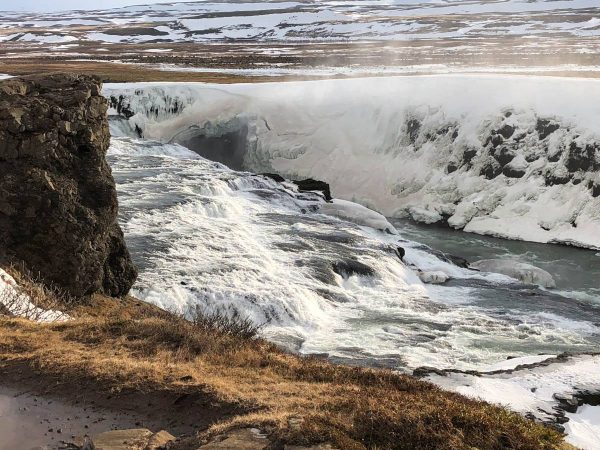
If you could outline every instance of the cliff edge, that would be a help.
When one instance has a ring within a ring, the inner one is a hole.
[[[101,94],[101,81],[93,77],[65,74],[9,79],[0,83],[0,261],[22,264],[45,281],[56,284],[70,294],[78,297],[99,292],[111,296],[122,296],[129,291],[137,275],[117,220],[118,205],[115,183],[105,158],[110,139],[107,117],[107,102]]]

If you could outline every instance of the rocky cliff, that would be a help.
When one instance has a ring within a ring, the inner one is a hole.
[[[101,293],[119,297],[129,291],[137,275],[124,241],[123,234],[117,222],[118,203],[114,180],[105,158],[110,138],[107,120],[107,102],[101,95],[101,82],[93,77],[59,74],[42,77],[18,78],[0,82],[0,260],[20,263],[46,281],[55,283],[74,296]]]

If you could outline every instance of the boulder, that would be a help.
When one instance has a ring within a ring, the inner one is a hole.
[[[141,429],[114,430],[102,433],[94,437],[93,440],[94,450],[145,450],[153,433],[147,429],[139,428]]]
[[[274,173],[262,173],[261,175],[265,177],[273,180],[276,182],[280,183],[285,182],[285,178],[278,174]]]
[[[262,450],[268,448],[270,445],[270,441],[256,429],[241,429],[231,431],[223,435],[216,437],[214,440],[207,444],[200,446],[198,450],[202,449],[209,450],[231,450],[235,449],[244,450]]]
[[[523,169],[518,167],[514,167],[510,165],[508,165],[503,168],[502,172],[506,177],[511,178],[522,178],[526,173],[527,172]]]
[[[508,139],[513,135],[515,131],[515,127],[512,126],[508,124],[504,124],[501,128],[497,130],[497,133],[503,137],[504,139]]]
[[[558,130],[560,127],[560,125],[548,119],[538,118],[536,126],[536,130],[538,134],[540,140],[543,140],[551,134]]]
[[[345,260],[333,262],[332,267],[333,271],[344,278],[348,278],[354,275],[359,276],[374,276],[375,272],[373,268],[365,264],[353,259],[345,259]]]
[[[480,175],[484,176],[488,180],[494,179],[502,173],[502,167],[496,161],[492,159],[485,162],[480,171]]]
[[[565,161],[565,165],[570,172],[575,172],[581,170],[585,171],[596,170],[598,163],[596,159],[597,144],[588,144],[584,146],[580,146],[575,142],[571,142]]]
[[[332,197],[330,188],[329,184],[322,181],[312,179],[308,179],[295,181],[292,182],[298,187],[298,191],[302,192],[315,191],[322,192],[326,201],[331,201]]]
[[[409,120],[408,120],[406,125],[408,137],[411,144],[415,144],[419,135],[419,134],[421,127],[421,122],[417,119],[413,118]]]
[[[161,430],[150,437],[146,446],[145,450],[158,450],[163,448],[167,446],[167,444],[176,440],[176,438],[165,430]]]
[[[422,282],[428,284],[442,284],[448,281],[450,277],[445,272],[439,271],[419,271],[418,274],[419,277]]]
[[[507,147],[501,147],[494,153],[494,157],[502,167],[508,164],[515,158],[516,154],[513,150]]]
[[[447,165],[446,170],[448,174],[455,172],[457,169],[458,171],[458,165],[456,162],[452,161],[450,161]]]
[[[467,148],[464,152],[462,157],[462,161],[463,165],[467,165],[471,163],[473,159],[477,156],[477,150],[473,148]]]
[[[62,74],[11,79],[0,82],[0,217],[0,259],[21,264],[47,282],[55,284],[75,297],[96,293],[120,297],[128,292],[137,276],[117,220],[118,205],[115,184],[105,157],[110,139],[107,117],[107,101],[101,96],[101,82],[93,77]]]

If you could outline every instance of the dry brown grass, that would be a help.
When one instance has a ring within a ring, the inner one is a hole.
[[[360,73],[353,75],[343,72],[333,76],[302,75],[301,73],[283,76],[255,75],[251,76],[242,74],[216,72],[197,72],[181,70],[166,71],[155,68],[151,65],[135,63],[114,63],[103,61],[61,59],[56,57],[29,57],[9,58],[0,56],[0,74],[9,74],[15,76],[21,76],[62,72],[70,72],[98,76],[105,82],[198,82],[228,84],[233,83],[253,83],[301,81],[327,79],[361,77]],[[567,71],[546,71],[528,72],[528,75],[537,76],[592,78],[598,78],[598,72],[591,70]],[[510,75],[515,73],[499,69],[496,73]],[[415,73],[407,72],[399,75],[409,76],[417,74],[426,75],[428,73]],[[386,73],[373,73],[369,76],[387,76]],[[222,68],[218,63],[213,63],[213,67]]]
[[[16,318],[0,318],[0,371],[12,364],[26,364],[41,374],[63,380],[73,386],[92,380],[114,391],[129,389],[208,393],[221,401],[240,405],[245,414],[226,418],[199,435],[200,440],[235,427],[252,425],[265,429],[278,447],[286,443],[307,444],[330,442],[341,449],[553,449],[562,446],[561,437],[554,431],[501,408],[442,391],[431,384],[385,370],[374,370],[333,365],[321,359],[299,357],[285,353],[263,340],[238,335],[220,327],[200,326],[131,298],[121,301],[97,297],[70,312],[77,317],[70,322],[42,325]]]

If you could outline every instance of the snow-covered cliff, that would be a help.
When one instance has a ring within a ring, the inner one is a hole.
[[[336,197],[356,201],[392,217],[408,217],[427,223],[442,222],[467,231],[529,241],[559,243],[600,249],[600,125],[596,119],[600,111],[600,80],[506,76],[460,76],[382,77],[378,78],[294,83],[277,83],[222,86],[199,84],[158,84],[108,85],[104,92],[112,99],[113,114],[121,118],[113,122],[113,133],[139,136],[183,144],[203,155],[240,169],[275,172],[291,177],[312,177],[329,182]]]

